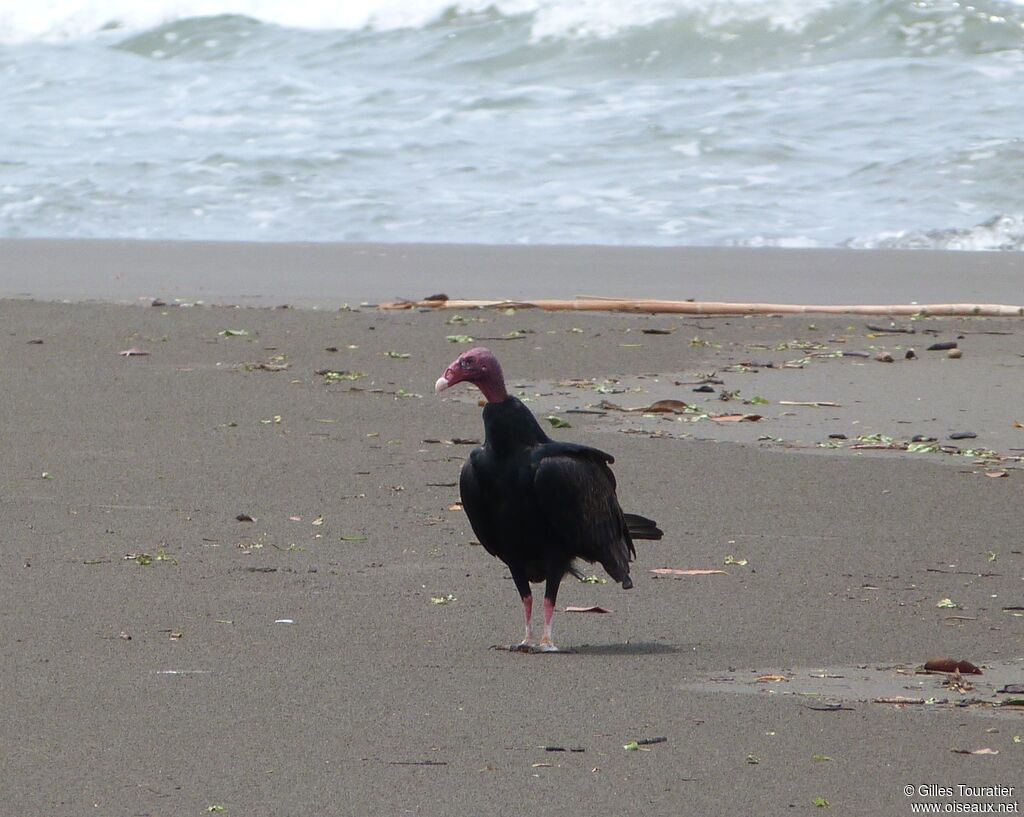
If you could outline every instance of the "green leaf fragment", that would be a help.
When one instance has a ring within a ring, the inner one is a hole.
[[[410,353],[399,352],[395,351],[388,351],[384,353],[387,357],[395,359],[407,359],[411,357]]]
[[[557,415],[550,415],[545,418],[554,428],[570,428],[572,427],[570,423]]]
[[[623,745],[623,749],[627,751],[651,751],[650,748],[643,747],[639,745],[638,741],[635,740]]]
[[[363,541],[367,540],[367,536],[363,535],[344,535],[340,537],[341,541],[346,541],[350,542]]]
[[[438,605],[445,605],[457,601],[457,596],[451,594],[440,596],[431,596],[431,603]]]
[[[351,371],[323,370],[317,373],[322,375],[325,382],[329,383],[347,381],[354,381],[366,376],[366,374],[361,372]]]
[[[206,811],[212,813],[223,813],[227,811],[227,810],[223,805],[215,804],[207,807]]]
[[[747,764],[753,765],[757,765],[760,763],[760,759],[756,755],[752,754],[748,754],[746,757]]]
[[[249,332],[243,329],[223,329],[218,334],[222,337],[241,337],[248,336]]]
[[[936,605],[937,608],[944,609],[960,609],[960,605],[954,602],[949,598],[942,598]]]
[[[870,443],[891,444],[893,441],[893,437],[879,433],[875,433],[873,434],[869,434],[861,435],[856,438],[859,442]]]
[[[727,555],[724,560],[724,564],[727,565],[745,566],[748,564],[748,560],[745,558],[738,558],[731,555]]]
[[[465,344],[473,343],[475,339],[471,336],[463,334],[446,335],[446,340],[452,343]]]
[[[603,584],[607,583],[607,579],[596,575],[591,575],[580,578],[581,583],[592,584]]]
[[[830,806],[829,802],[825,798],[821,797],[816,797],[812,802],[815,807],[820,808],[826,808]]]
[[[812,759],[816,762],[828,762],[832,760],[832,757],[822,754],[815,754]]]

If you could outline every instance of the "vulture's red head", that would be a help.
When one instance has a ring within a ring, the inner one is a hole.
[[[490,350],[484,347],[476,347],[463,353],[450,365],[436,382],[434,390],[438,393],[460,382],[468,382],[477,386],[489,402],[500,402],[508,398],[500,364]]]

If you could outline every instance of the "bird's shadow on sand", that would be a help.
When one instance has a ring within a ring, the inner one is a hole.
[[[675,654],[691,649],[685,645],[669,644],[653,642],[634,642],[632,643],[584,644],[572,647],[572,652],[581,655],[599,655],[603,656],[626,655],[656,655]]]
[[[625,656],[662,655],[679,653],[692,650],[691,646],[648,642],[637,642],[635,643],[588,644],[560,648],[554,651],[543,651],[535,648],[529,649],[522,649],[516,646],[494,645],[489,649],[525,655],[580,655],[611,656],[620,655]]]
[[[514,646],[508,647],[496,644],[489,649],[516,653],[522,655],[673,655],[678,652],[688,651],[692,648],[682,644],[657,644],[648,640],[629,644],[582,644],[572,647],[564,647],[552,652],[547,652],[536,649],[522,650]]]

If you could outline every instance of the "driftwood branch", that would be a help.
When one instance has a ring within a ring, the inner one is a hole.
[[[724,315],[773,314],[818,314],[970,317],[1024,317],[1024,306],[999,304],[900,304],[878,305],[810,305],[790,304],[709,302],[593,297],[580,297],[575,299],[545,299],[525,301],[491,300],[457,300],[453,299],[393,302],[378,305],[383,309],[433,308],[438,309],[479,309],[534,308],[551,311],[599,311],[656,314]]]

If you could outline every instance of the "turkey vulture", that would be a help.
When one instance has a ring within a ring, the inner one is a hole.
[[[544,632],[537,648],[541,651],[558,651],[552,640],[552,622],[558,588],[566,573],[582,576],[574,566],[575,558],[598,563],[626,590],[632,587],[628,563],[635,554],[633,539],[661,539],[662,533],[653,520],[622,512],[616,494],[616,482],[609,465],[614,461],[612,455],[584,445],[551,440],[522,401],[507,393],[500,365],[491,351],[480,346],[462,353],[435,383],[437,393],[464,380],[477,386],[488,402],[483,410],[485,437],[483,445],[472,451],[461,471],[460,486],[461,500],[474,532],[486,550],[507,564],[521,598],[525,616],[525,637],[515,649],[533,649],[531,582],[546,582],[544,601]]]

